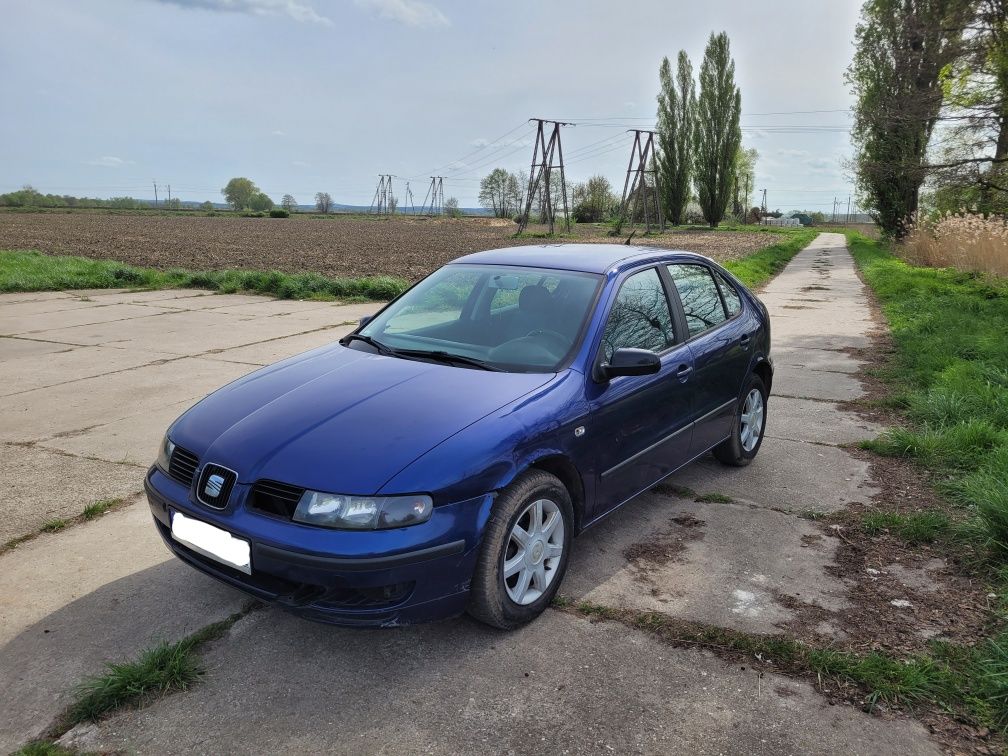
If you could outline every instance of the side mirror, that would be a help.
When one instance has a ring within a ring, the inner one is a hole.
[[[598,368],[598,372],[603,381],[619,376],[638,376],[654,374],[660,372],[661,364],[659,356],[651,350],[632,348],[620,348],[615,351],[610,361],[602,363]]]
[[[373,319],[374,315],[368,315],[360,318],[358,327],[362,327],[366,325]]]

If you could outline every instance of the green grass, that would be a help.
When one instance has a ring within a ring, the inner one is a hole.
[[[74,699],[62,716],[59,728],[65,731],[80,723],[95,721],[115,710],[130,706],[141,706],[158,697],[187,688],[197,681],[204,672],[198,653],[201,646],[220,637],[238,620],[255,607],[254,603],[222,621],[212,624],[175,643],[163,642],[142,652],[135,660],[107,664],[104,672],[82,682],[74,691]]]
[[[891,330],[896,352],[891,364],[878,373],[894,390],[894,406],[906,414],[909,426],[892,430],[862,446],[879,454],[909,458],[931,474],[939,490],[964,509],[967,522],[955,529],[965,555],[978,554],[990,566],[996,592],[1002,595],[995,636],[969,651],[945,651],[947,669],[955,671],[955,684],[979,720],[1008,731],[1008,615],[1004,601],[1008,587],[1008,283],[982,274],[911,266],[892,255],[884,243],[870,240],[855,232],[848,232],[848,243],[862,274],[879,298]],[[866,529],[893,529],[907,540],[936,538],[950,526],[939,514],[925,520],[922,515],[886,515],[864,520]]]
[[[42,532],[53,533],[57,532],[67,527],[71,524],[70,520],[59,518],[55,518],[44,522],[40,529]]]
[[[282,299],[315,299],[332,300],[363,299],[383,301],[399,295],[408,285],[405,280],[384,276],[353,278],[331,278],[312,273],[290,274],[274,271],[263,272],[234,270],[212,271],[193,271],[178,269],[165,271],[126,265],[118,262],[70,256],[51,256],[31,251],[0,251],[0,292],[19,292],[78,289],[130,288],[135,289],[196,288],[225,293],[248,292],[270,295]]]
[[[111,509],[122,502],[122,499],[107,499],[95,502],[85,507],[80,516],[81,521],[90,521],[104,514]]]
[[[64,748],[50,741],[34,741],[23,746],[13,753],[12,756],[74,756],[75,752]]]
[[[894,533],[907,542],[913,544],[934,542],[949,530],[950,524],[949,518],[942,512],[929,511],[906,514],[883,512],[869,514],[864,517],[863,524],[866,531],[873,536],[888,532]]]
[[[783,233],[784,239],[743,258],[725,263],[724,267],[750,288],[761,286],[783,269],[792,258],[818,236],[818,230],[807,228],[794,229],[772,228],[773,233]],[[753,227],[739,227],[739,230],[751,231],[764,228],[755,226]]]
[[[694,501],[702,503],[732,503],[734,499],[726,495],[718,493],[708,493],[696,497]]]
[[[911,266],[892,255],[883,244],[849,232],[849,246],[865,278],[877,294],[890,325],[896,350],[892,365],[880,375],[892,385],[898,404],[909,420],[908,427],[895,429],[862,446],[880,454],[910,458],[932,473],[940,490],[965,508],[974,525],[972,530],[984,551],[999,563],[1008,563],[1008,335],[1008,282],[973,273]]]

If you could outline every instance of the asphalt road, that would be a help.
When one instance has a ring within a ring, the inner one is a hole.
[[[881,718],[828,700],[807,683],[724,660],[708,652],[672,648],[644,633],[554,610],[517,633],[497,633],[465,618],[396,630],[349,630],[316,625],[269,608],[249,614],[206,650],[206,678],[189,690],[73,733],[68,741],[83,749],[155,753],[337,752],[342,753],[610,752],[715,753],[937,753],[923,726],[907,718]],[[128,658],[161,639],[173,640],[242,608],[246,598],[171,559],[152,527],[140,491],[143,473],[170,419],[210,390],[256,367],[335,339],[374,306],[338,306],[181,291],[0,295],[0,515],[0,542],[35,530],[51,518],[72,516],[97,499],[126,498],[129,504],[96,520],[26,542],[0,556],[0,750],[11,750],[43,731],[67,702],[73,685],[108,662]],[[874,322],[841,235],[822,234],[761,294],[772,314],[776,374],[765,445],[751,467],[729,470],[706,458],[679,472],[671,483],[732,498],[732,502],[703,504],[659,489],[643,495],[578,539],[562,594],[612,607],[655,610],[671,616],[754,633],[775,633],[793,614],[788,596],[824,609],[823,633],[842,632],[843,612],[851,603],[845,586],[828,572],[837,547],[798,512],[835,510],[876,493],[866,466],[840,446],[877,432],[835,402],[860,395],[856,361],[841,349],[865,344]],[[657,545],[659,558],[633,558],[635,544]]]

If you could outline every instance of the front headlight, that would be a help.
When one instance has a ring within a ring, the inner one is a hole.
[[[170,461],[175,445],[166,434],[163,439],[158,451],[156,465],[165,473],[169,472]]]
[[[299,501],[292,520],[302,523],[342,529],[388,529],[423,523],[430,519],[433,509],[431,497],[424,495],[396,496],[392,497],[364,497],[306,491]]]

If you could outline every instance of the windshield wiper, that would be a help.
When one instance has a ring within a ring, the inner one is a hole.
[[[456,354],[443,351],[409,350],[395,350],[394,355],[401,356],[419,358],[427,358],[446,363],[455,363],[470,366],[489,371],[501,372],[501,369],[485,361],[463,355]]]
[[[397,351],[378,341],[367,335],[352,333],[340,340],[341,344],[345,345],[356,339],[373,347],[381,354],[391,356],[397,354]]]

